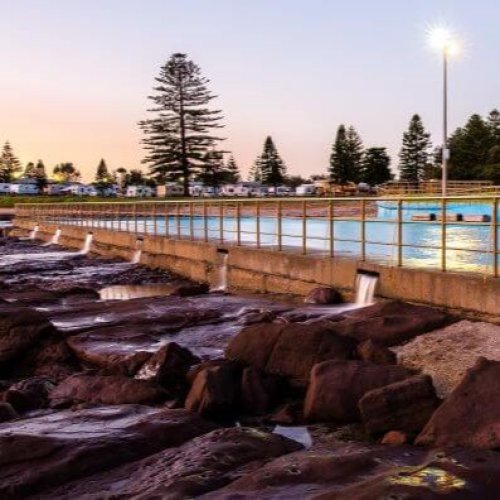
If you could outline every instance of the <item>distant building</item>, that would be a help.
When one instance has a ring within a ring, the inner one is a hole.
[[[134,198],[153,197],[155,194],[155,190],[149,186],[143,185],[132,185],[127,187],[125,196],[128,197]]]

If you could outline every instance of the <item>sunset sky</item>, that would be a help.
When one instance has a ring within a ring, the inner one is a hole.
[[[291,174],[325,173],[331,146],[339,123],[353,124],[361,134],[366,146],[386,146],[394,157],[398,152],[401,136],[413,112],[420,113],[436,144],[440,142],[441,98],[441,70],[439,57],[426,46],[425,33],[429,25],[448,24],[464,38],[465,51],[450,67],[450,129],[462,123],[473,111],[485,114],[500,104],[500,1],[496,0],[341,0],[0,0],[0,54],[3,68],[0,83],[0,143],[9,140],[23,163],[41,158],[50,169],[58,162],[72,161],[90,181],[100,158],[104,157],[110,167],[138,168],[142,157],[138,121],[146,117],[147,99],[159,68],[173,52],[186,52],[211,80],[210,88],[220,97],[214,102],[225,114],[225,148],[231,150],[245,173],[261,149],[266,135],[272,135]]]

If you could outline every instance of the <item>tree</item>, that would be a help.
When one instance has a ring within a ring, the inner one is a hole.
[[[216,188],[220,186],[225,181],[224,176],[225,174],[223,153],[214,149],[206,153],[204,159],[204,164],[201,171],[197,176],[197,180],[201,181],[204,185]]]
[[[73,163],[67,162],[66,163],[62,163],[55,166],[53,170],[53,174],[54,178],[57,182],[77,182],[80,180],[81,176],[80,172],[74,167]]]
[[[255,172],[254,174],[255,180],[259,179],[262,183],[276,187],[279,185],[283,184],[286,174],[286,166],[281,158],[271,137],[272,136],[268,136],[265,141],[262,154],[257,159],[255,163]]]
[[[41,193],[43,190],[47,185],[47,176],[45,168],[45,166],[42,160],[38,160],[38,161],[35,167],[35,172],[34,177],[37,181],[37,185]]]
[[[345,184],[349,182],[357,182],[360,176],[361,164],[363,153],[362,141],[355,128],[351,126],[346,130],[345,125],[341,124],[338,128],[335,141],[332,147],[332,152],[330,158],[330,168],[329,166],[330,179],[337,184]]]
[[[239,169],[233,156],[231,155],[228,160],[224,168],[224,172],[223,176],[224,182],[230,184],[234,184],[239,182],[241,178],[240,174]]]
[[[155,114],[154,118],[142,121],[140,125],[146,136],[143,142],[148,153],[142,162],[149,165],[151,174],[161,183],[169,180],[182,181],[185,195],[189,196],[189,181],[201,172],[207,165],[207,152],[213,149],[221,138],[214,136],[212,131],[223,126],[219,123],[222,118],[220,110],[210,110],[207,105],[216,97],[207,90],[208,79],[201,76],[201,69],[187,58],[186,54],[177,53],[172,55],[161,69],[160,74],[155,80],[159,83],[154,89],[155,95],[149,96],[155,107],[149,111]]]
[[[449,167],[449,179],[470,180],[481,178],[481,170],[488,162],[488,155],[490,150],[495,144],[492,128],[480,115],[475,114],[470,117],[465,126],[456,130],[449,139],[450,158]]]
[[[372,186],[382,184],[392,179],[393,175],[390,169],[390,164],[391,160],[384,147],[372,147],[367,149],[363,158],[360,180]]]
[[[500,146],[500,111],[495,108],[490,113],[488,116],[488,124],[490,128],[493,137],[493,141],[495,146]]]
[[[96,170],[95,181],[98,185],[104,187],[110,184],[112,180],[112,177],[109,172],[108,168],[104,159],[101,159]]]
[[[292,176],[287,176],[285,179],[285,185],[293,189],[303,184],[307,183],[307,180],[299,175],[294,175]]]
[[[2,152],[0,156],[0,179],[5,182],[10,182],[14,179],[16,174],[22,170],[21,164],[19,160],[15,155],[11,146],[8,140],[4,145]]]
[[[419,181],[423,179],[425,170],[429,160],[429,150],[431,146],[430,134],[426,132],[420,116],[416,113],[411,119],[408,129],[403,135],[403,143],[399,155],[399,160],[400,180],[410,182],[418,185]]]
[[[28,178],[34,178],[35,176],[35,164],[32,162],[28,162],[24,170],[23,177]]]

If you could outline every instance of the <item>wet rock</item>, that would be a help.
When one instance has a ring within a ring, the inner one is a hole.
[[[409,437],[405,432],[399,431],[389,431],[382,437],[381,443],[385,445],[401,445],[405,444],[409,442]]]
[[[241,333],[231,340],[226,351],[226,357],[247,364],[251,365],[268,373],[290,378],[306,386],[312,367],[317,363],[331,359],[347,359],[351,357],[356,345],[356,341],[335,334],[332,330],[332,323],[328,321],[317,321],[309,324],[266,324],[254,325],[243,329]]]
[[[357,445],[349,445],[332,449],[318,449],[287,454],[249,471],[226,486],[202,497],[208,499],[226,500],[239,499],[275,499],[279,498],[300,499],[368,500],[377,499],[428,499],[445,498],[456,499],[497,498],[500,485],[500,454],[491,452],[451,451],[426,453],[417,449],[411,449],[405,446],[381,446],[369,447]]]
[[[196,376],[186,399],[185,408],[189,410],[194,411],[207,418],[217,421],[223,421],[232,419],[235,415],[237,411],[237,394],[240,384],[240,371],[233,363],[227,362],[221,365],[202,369]]]
[[[319,287],[312,290],[305,298],[304,302],[310,304],[324,305],[335,304],[339,304],[343,302],[342,296],[340,292],[334,288],[328,287]]]
[[[55,332],[53,325],[48,321],[44,315],[34,310],[23,307],[10,306],[0,307],[0,363],[4,363],[9,361],[23,353],[41,338]]]
[[[335,360],[316,364],[311,373],[310,383],[307,392],[304,407],[304,416],[307,421],[355,421],[361,418],[358,406],[359,400],[369,391],[410,377],[414,374],[408,369],[398,366],[383,366],[354,361]]]
[[[61,408],[83,403],[115,405],[128,404],[134,404],[153,405],[166,399],[167,393],[159,387],[148,382],[120,376],[110,376],[78,374],[66,379],[54,388],[49,395],[52,408]]]
[[[453,321],[450,316],[434,308],[395,301],[379,303],[368,307],[344,313],[345,319],[336,323],[335,330],[340,334],[349,336],[361,341],[370,339],[379,344],[388,347],[402,343],[422,334],[441,327]]]
[[[14,409],[9,403],[5,402],[0,402],[0,423],[1,423],[16,419],[18,415]]]
[[[238,323],[245,325],[249,325],[259,323],[270,323],[276,319],[276,312],[274,311],[262,309],[253,310],[247,311],[239,317]]]
[[[134,378],[138,379],[152,381],[166,388],[171,392],[177,394],[183,393],[186,389],[187,382],[185,377],[192,365],[200,362],[199,358],[195,356],[187,349],[180,346],[174,342],[170,342],[158,350],[141,368]]]
[[[178,446],[196,436],[213,430],[213,425],[204,421],[198,415],[182,410],[158,409],[135,405],[125,405],[72,411],[68,410],[0,425],[0,498],[20,498],[63,483],[114,467],[128,461],[136,460],[169,447]]]
[[[396,354],[389,349],[378,344],[370,339],[368,339],[359,344],[356,349],[356,354],[361,361],[382,365],[392,365],[396,364]]]
[[[187,297],[201,295],[209,293],[210,288],[208,283],[188,283],[182,284],[177,286],[175,290],[172,293],[172,295],[176,295],[182,297]]]
[[[49,394],[55,385],[49,380],[37,377],[24,380],[14,384],[4,393],[4,400],[10,404],[17,412],[22,413],[34,410],[48,407],[49,401]]]
[[[464,378],[451,394],[435,412],[416,440],[416,444],[428,446],[460,446],[474,448],[496,449],[500,447],[500,361],[490,361],[481,357],[476,362],[474,366],[468,370]]]
[[[272,406],[279,386],[279,382],[275,377],[267,376],[262,372],[252,367],[246,367],[242,372],[240,392],[240,401],[241,409],[244,413],[256,415],[264,415]]]
[[[300,445],[284,437],[248,428],[230,428],[217,430],[194,439],[175,450],[165,450],[147,458],[88,478],[88,482],[80,483],[75,482],[47,492],[45,498],[71,499],[86,497],[153,498],[178,499],[197,498],[206,493],[224,486],[242,475],[248,470],[252,470],[269,460],[299,449]]]
[[[427,376],[416,376],[369,391],[359,400],[359,407],[364,425],[371,434],[382,434],[391,430],[396,430],[415,435],[421,431],[439,404],[439,400],[436,395],[431,378]]]

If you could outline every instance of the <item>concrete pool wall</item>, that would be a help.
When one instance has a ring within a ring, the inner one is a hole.
[[[220,261],[218,254],[220,248],[228,251],[228,283],[230,287],[256,292],[304,295],[317,286],[334,286],[346,292],[353,292],[357,269],[377,272],[380,276],[379,284],[376,292],[378,296],[467,310],[494,315],[500,315],[500,279],[488,276],[389,266],[360,261],[353,258],[332,258],[239,246],[195,241],[168,239],[162,236],[140,235],[143,239],[141,263],[151,267],[168,269],[197,281],[215,282]],[[92,251],[100,255],[121,257],[131,261],[136,248],[137,236],[133,233],[94,229]],[[88,229],[64,225],[60,240],[61,245],[72,248],[82,248]],[[41,223],[37,238],[48,241],[54,234],[58,226]],[[15,222],[17,234],[25,234],[35,226],[31,220],[19,219]]]

